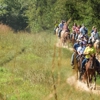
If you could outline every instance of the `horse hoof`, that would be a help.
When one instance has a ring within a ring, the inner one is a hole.
[[[96,87],[94,87],[94,90],[96,90]]]
[[[89,85],[86,86],[89,88]]]
[[[91,90],[94,88],[91,86],[90,89]]]

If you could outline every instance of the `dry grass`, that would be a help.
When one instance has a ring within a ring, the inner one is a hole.
[[[11,27],[8,26],[3,24],[0,24],[0,34],[5,34],[13,32],[13,29],[12,31]]]

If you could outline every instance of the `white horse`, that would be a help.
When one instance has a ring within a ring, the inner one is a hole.
[[[58,38],[58,33],[59,29],[58,26],[55,31],[56,31],[56,35]]]
[[[96,49],[96,55],[98,59],[99,57],[98,56],[100,52],[100,40],[98,39],[97,39],[94,44],[94,48]]]

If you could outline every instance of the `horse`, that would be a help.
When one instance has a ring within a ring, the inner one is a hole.
[[[61,44],[62,46],[66,46],[66,42],[68,42],[70,41],[70,33],[69,32],[61,31],[61,36],[60,41],[61,39]],[[68,43],[68,44],[69,44],[70,43]]]
[[[77,76],[76,79],[78,80],[79,79],[80,81],[81,77],[81,65],[83,58],[84,60],[84,55],[82,54],[83,55],[78,55],[77,51],[76,50],[74,57],[74,68]]]
[[[99,58],[98,55],[100,52],[100,40],[97,39],[94,43],[94,47],[96,51],[96,55],[98,59]]]
[[[78,51],[74,50],[74,59],[73,63],[74,61],[73,66],[74,70],[76,74],[76,80],[78,80],[79,74],[79,64],[77,58],[78,53],[76,52]]]
[[[70,41],[72,44],[73,46],[76,41],[75,39],[76,33],[76,32],[74,32],[70,34]]]
[[[58,38],[58,33],[59,29],[58,26],[55,30],[55,33]]]
[[[96,60],[95,55],[92,55],[89,59],[89,60],[90,61],[86,62],[85,67],[86,71],[84,73],[83,77],[83,81],[87,80],[86,81],[87,83],[87,87],[93,89],[90,87],[92,82],[93,82],[93,77],[94,79],[94,87],[93,87],[95,91],[96,87]]]
[[[82,74],[81,69],[81,65],[84,58],[84,57],[83,53],[81,56],[80,54],[77,58],[78,67],[79,75],[78,77],[80,81],[81,79]]]

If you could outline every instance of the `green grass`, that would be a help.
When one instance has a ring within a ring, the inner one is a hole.
[[[98,100],[100,97],[96,95],[85,92],[83,92],[79,91],[67,84],[66,79],[74,74],[71,68],[70,64],[70,60],[72,52],[66,49],[58,48],[55,46],[56,40],[56,36],[52,34],[54,33],[48,32],[44,32],[36,34],[21,33],[15,34],[11,33],[7,34],[0,34],[0,96],[1,100],[50,100],[84,100],[85,97],[86,99],[87,100]],[[100,81],[98,77],[97,83],[100,84]],[[57,94],[57,98],[55,97]]]

